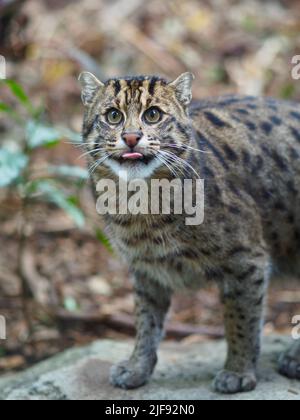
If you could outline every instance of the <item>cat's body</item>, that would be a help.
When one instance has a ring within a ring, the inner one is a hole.
[[[127,172],[129,179],[173,179],[175,175],[183,179],[205,179],[205,220],[200,226],[186,226],[186,215],[105,215],[110,240],[129,265],[134,276],[137,307],[137,343],[132,357],[112,370],[111,380],[114,385],[126,388],[140,387],[149,379],[156,362],[156,351],[162,335],[164,318],[169,307],[173,291],[184,288],[198,288],[212,281],[219,285],[225,308],[226,334],[229,346],[226,367],[215,380],[215,390],[227,393],[251,390],[256,386],[255,369],[259,352],[264,303],[268,282],[275,265],[281,266],[288,260],[287,266],[296,268],[300,255],[300,106],[293,103],[250,97],[224,97],[190,104],[192,75],[186,74],[170,84],[159,78],[139,78],[110,80],[104,85],[85,72],[81,78],[86,112],[83,134],[88,149],[91,153],[101,146],[98,152],[103,158],[93,177],[95,184],[102,178],[114,179],[117,183],[120,170]],[[297,342],[290,351],[281,358],[280,369],[287,376],[300,379],[300,346]],[[114,154],[106,158],[101,147]],[[119,110],[120,114],[108,115],[113,110]],[[92,161],[99,157],[95,152]],[[144,114],[150,109],[151,115]]]

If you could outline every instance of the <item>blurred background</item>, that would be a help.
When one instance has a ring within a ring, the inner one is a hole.
[[[300,101],[300,83],[291,78],[292,57],[300,53],[300,4],[298,0],[247,0],[243,1],[227,0],[53,0],[0,0],[0,54],[6,58],[7,79],[0,82],[0,313],[7,320],[7,340],[0,341],[0,373],[22,369],[68,347],[82,345],[99,338],[126,338],[134,335],[133,301],[127,269],[111,251],[106,239],[91,196],[80,140],[80,131],[83,112],[77,78],[81,70],[89,70],[103,79],[113,76],[146,73],[163,75],[173,79],[186,69],[195,73],[194,97],[199,98],[227,93],[263,94]],[[168,321],[167,337],[178,340],[193,341],[222,338],[223,334],[222,309],[216,289],[211,288],[192,295],[188,293],[175,299]],[[286,283],[272,285],[265,329],[266,334],[274,332],[290,333],[292,316],[300,312],[300,293],[292,278]]]

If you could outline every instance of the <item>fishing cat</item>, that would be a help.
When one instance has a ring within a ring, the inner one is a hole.
[[[82,99],[85,107],[83,137],[89,158],[95,190],[98,180],[107,178],[119,182],[119,175],[126,173],[128,179],[191,179],[205,179],[205,220],[200,226],[186,226],[184,214],[104,215],[109,237],[117,252],[126,259],[133,275],[136,304],[137,326],[136,346],[130,358],[111,369],[111,384],[126,389],[139,388],[149,380],[157,361],[157,349],[163,334],[163,324],[174,292],[184,288],[200,287],[212,281],[218,284],[225,310],[225,324],[228,352],[225,368],[217,376],[214,382],[214,390],[224,393],[252,391],[257,383],[256,368],[259,355],[266,291],[275,266],[295,266],[300,256],[300,106],[295,103],[249,96],[228,96],[192,102],[192,74],[185,73],[171,83],[162,78],[146,76],[111,79],[103,83],[90,73],[84,72],[79,77],[82,87]],[[300,379],[300,341],[296,341],[291,349],[282,355],[279,364],[280,372],[290,378]]]

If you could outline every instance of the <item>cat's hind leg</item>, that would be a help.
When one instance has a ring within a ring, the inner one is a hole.
[[[257,252],[258,257],[246,255],[243,257],[232,266],[228,266],[226,272],[233,271],[224,280],[221,286],[222,299],[225,307],[225,322],[226,336],[228,344],[228,354],[225,369],[219,372],[214,382],[214,389],[219,392],[229,394],[252,391],[256,386],[257,381],[256,376],[256,367],[260,352],[262,324],[264,309],[264,305],[270,273],[270,267],[269,256],[258,249]]]
[[[291,379],[296,379],[300,380],[300,340],[296,340],[293,344],[290,349],[286,352],[282,354],[279,360],[279,372],[283,375]]]
[[[300,339],[296,340],[296,338],[293,343],[289,349],[280,356],[279,361],[279,372],[283,375],[287,377],[292,379],[296,379],[300,380]],[[280,265],[281,272],[288,276],[291,275],[294,277],[299,279],[300,275],[300,254],[298,251],[298,254],[287,260],[289,261],[285,261],[286,265],[284,266]],[[298,331],[299,333],[299,327],[297,327]]]

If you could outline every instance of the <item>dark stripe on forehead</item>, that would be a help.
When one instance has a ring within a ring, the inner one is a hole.
[[[135,97],[136,101],[139,103],[140,109],[140,111],[142,106],[141,102],[141,99],[142,91],[139,89],[137,89]]]
[[[127,83],[127,87],[125,90],[126,99],[126,103],[129,107],[131,101],[135,100],[135,101],[139,102],[140,101],[141,93],[142,93],[139,88],[143,85],[144,78],[134,78],[132,79],[125,79],[126,83]]]
[[[113,81],[114,82],[119,81],[119,82],[123,81],[128,84],[126,85],[130,87],[136,86],[134,87],[140,87],[142,86],[144,81],[153,81],[154,83],[159,82],[163,85],[167,85],[167,81],[163,78],[156,76],[134,76],[130,77],[126,76],[127,77],[116,78],[112,79],[108,79],[105,83],[106,87],[107,86]]]
[[[148,88],[149,94],[153,96],[155,92],[156,83],[158,82],[159,78],[154,76],[150,81],[149,86],[149,90]]]
[[[138,88],[142,86],[145,79],[141,77],[142,78],[137,78],[127,79],[127,85],[133,90]]]
[[[117,96],[121,90],[121,85],[119,80],[115,80],[114,84],[115,96]]]
[[[125,103],[128,107],[129,103],[129,98],[128,91],[127,87],[124,91],[125,99]]]

